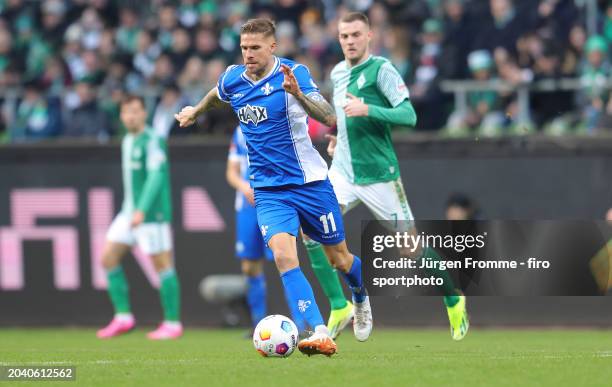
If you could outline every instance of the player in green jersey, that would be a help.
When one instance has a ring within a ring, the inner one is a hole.
[[[329,153],[334,157],[329,176],[344,213],[363,202],[379,220],[394,221],[396,231],[416,232],[412,224],[413,216],[401,181],[398,161],[392,144],[391,131],[393,126],[413,127],[416,123],[416,114],[410,102],[408,90],[402,78],[388,59],[371,55],[369,49],[372,33],[367,16],[361,13],[348,13],[339,22],[339,40],[346,59],[334,67],[331,73],[333,85],[333,100],[337,116],[337,137],[330,136]],[[441,288],[449,317],[453,339],[461,340],[467,332],[469,324],[464,297],[454,287],[453,282],[447,272],[437,270],[433,275],[443,278],[444,284]],[[419,259],[423,257],[441,259],[434,249],[427,248],[423,250],[401,252],[407,256]],[[321,248],[314,241],[304,240],[312,259],[324,254]]]
[[[158,328],[147,335],[149,339],[157,340],[178,338],[182,335],[183,329],[179,318],[180,310],[180,290],[178,278],[174,267],[170,223],[172,219],[171,194],[166,141],[159,137],[146,124],[147,115],[143,98],[129,95],[121,104],[121,120],[128,131],[122,142],[122,164],[124,196],[122,209],[113,221],[108,231],[106,244],[102,259],[102,264],[107,274],[109,295],[114,308],[115,315],[111,322],[104,328],[97,332],[97,336],[104,339],[114,337],[130,331],[134,328],[135,322],[130,306],[127,280],[121,265],[121,261],[135,243],[142,251],[150,256],[160,279],[160,297],[165,319]]]

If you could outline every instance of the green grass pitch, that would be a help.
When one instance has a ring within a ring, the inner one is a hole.
[[[253,348],[250,340],[242,338],[244,331],[188,329],[182,340],[167,342],[152,342],[145,339],[145,330],[137,330],[123,337],[107,341],[96,340],[94,330],[78,329],[0,329],[0,365],[76,365],[77,382],[42,382],[47,385],[124,386],[128,385],[211,386],[450,386],[612,386],[612,332],[603,330],[472,330],[463,342],[453,342],[448,332],[440,330],[377,330],[367,343],[357,343],[350,332],[346,332],[338,339],[339,353],[331,358],[317,356],[309,358],[297,352],[287,359],[261,357]]]

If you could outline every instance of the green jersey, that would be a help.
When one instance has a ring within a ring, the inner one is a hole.
[[[144,223],[157,222],[170,222],[172,218],[171,193],[167,152],[167,146],[164,139],[156,135],[151,128],[147,127],[141,134],[134,135],[129,133],[125,135],[122,144],[122,162],[124,197],[122,212],[130,214],[135,210],[141,210],[145,215]]]
[[[346,96],[347,92],[359,98],[368,105],[375,105],[387,108],[394,108],[409,98],[408,89],[399,73],[387,59],[376,56],[370,56],[367,60],[353,67],[349,67],[345,60],[335,66],[331,73],[331,79],[333,83],[333,101],[337,117],[337,144],[333,158],[332,167],[340,172],[352,183],[363,185],[396,180],[399,176],[399,170],[398,161],[391,141],[391,124],[368,117],[346,117],[343,109],[348,100]]]

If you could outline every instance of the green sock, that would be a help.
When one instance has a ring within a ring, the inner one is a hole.
[[[116,314],[123,313],[131,313],[129,297],[129,289],[126,277],[123,270],[122,266],[118,264],[118,266],[107,271],[108,289],[107,289]]]
[[[174,268],[169,268],[159,273],[160,281],[160,297],[164,315],[164,321],[180,321],[180,286],[177,274]]]
[[[443,284],[439,288],[442,292],[444,296],[444,302],[447,307],[451,307],[457,304],[460,299],[455,288],[454,283],[447,270],[431,269],[425,269],[427,275],[432,275],[435,277],[443,279]],[[423,253],[423,257],[430,258],[437,261],[441,261],[442,259],[438,253],[434,249],[427,247]]]
[[[332,310],[337,310],[346,307],[347,303],[342,287],[335,269],[330,264],[321,244],[315,241],[309,240],[304,242],[311,264],[311,266],[321,286],[330,303]]]

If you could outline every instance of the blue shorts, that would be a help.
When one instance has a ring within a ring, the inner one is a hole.
[[[265,256],[269,260],[273,259],[272,251],[266,246],[263,239],[258,225],[256,209],[245,200],[241,209],[236,212],[236,243],[235,245],[236,257],[240,259],[257,260]]]
[[[290,185],[278,187],[255,188],[255,198],[258,221],[266,246],[271,237],[279,233],[288,233],[297,237],[301,225],[304,233],[317,242],[327,245],[334,245],[344,241],[345,237],[341,211],[331,183],[328,179],[301,185]]]

